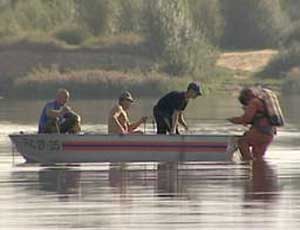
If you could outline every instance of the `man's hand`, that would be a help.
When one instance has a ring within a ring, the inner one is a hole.
[[[176,135],[177,134],[176,131],[176,126],[174,129],[173,127],[170,131],[171,136],[172,135]]]
[[[227,119],[226,120],[232,123],[234,123],[233,118],[229,118]]]
[[[120,135],[127,135],[129,132],[122,128],[120,131]]]
[[[62,107],[64,108],[61,109],[61,114],[68,113],[66,112],[71,112],[72,111],[70,107],[66,105]]]
[[[188,128],[187,124],[184,124],[183,126],[185,130],[185,131],[189,131],[189,126]]]
[[[235,124],[240,124],[246,126],[248,126],[248,124],[243,122],[239,117],[234,117],[232,118],[228,118],[227,120],[232,123]]]
[[[147,116],[143,116],[140,120],[141,123],[145,123],[147,121],[148,117]]]

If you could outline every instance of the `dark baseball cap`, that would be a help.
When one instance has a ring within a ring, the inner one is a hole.
[[[192,90],[196,92],[198,96],[199,95],[202,95],[202,90],[200,84],[195,82],[192,82],[188,85],[187,90]]]

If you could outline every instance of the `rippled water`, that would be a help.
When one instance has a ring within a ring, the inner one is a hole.
[[[300,132],[298,119],[300,110],[297,105],[300,98],[295,96],[283,98],[288,122],[287,126],[279,130],[279,134],[267,154],[265,161],[251,164],[239,163],[224,163],[204,162],[200,163],[158,164],[150,163],[61,165],[54,167],[44,167],[32,164],[25,164],[19,155],[12,156],[8,134],[17,131],[34,131],[42,102],[0,102],[0,229],[144,229],[292,229],[300,229]],[[204,98],[192,103],[186,114],[192,127],[192,133],[241,133],[244,129],[226,123],[222,118],[240,113],[237,102],[231,98]],[[111,106],[111,101],[78,101],[72,103],[84,116],[84,129],[90,131],[105,131],[106,110],[102,109]],[[136,105],[136,116],[148,113],[154,101],[150,99]],[[146,132],[153,132],[151,121],[146,128]]]

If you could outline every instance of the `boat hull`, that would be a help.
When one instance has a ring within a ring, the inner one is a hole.
[[[177,161],[227,161],[231,160],[233,152],[233,136],[221,135],[123,135],[111,135],[93,134],[75,135],[53,134],[13,134],[9,136],[17,151],[28,161],[44,163],[72,163],[95,162],[122,162]]]

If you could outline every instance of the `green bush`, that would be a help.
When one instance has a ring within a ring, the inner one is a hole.
[[[224,13],[225,25],[225,33],[222,40],[222,46],[226,48],[266,48],[277,47],[279,43],[283,29],[289,25],[288,19],[281,8],[279,0],[248,0],[244,1],[238,0],[221,0],[222,8]]]
[[[286,79],[282,85],[282,91],[286,94],[299,94],[300,92],[300,80],[299,78],[297,79]]]
[[[287,49],[281,50],[278,55],[273,58],[270,62],[262,71],[257,74],[257,76],[262,77],[280,78],[284,78],[285,77],[287,72],[292,68],[296,66],[300,66],[300,43],[296,42]]]
[[[140,32],[142,27],[142,23],[141,22],[143,17],[142,12],[143,7],[144,3],[144,0],[120,0],[119,5],[119,11],[117,19],[118,19],[118,32]]]
[[[66,0],[62,1],[58,0],[45,1],[39,0],[28,0],[24,1],[17,1],[13,10],[14,14],[16,20],[23,30],[30,31],[52,31],[55,27],[60,26],[63,22],[65,23],[72,20],[74,16],[74,9],[73,0]]]
[[[212,69],[217,57],[215,48],[210,44],[202,33],[193,26],[189,16],[190,10],[187,0],[149,0],[147,3],[145,13],[145,23],[147,31],[147,40],[151,51],[153,55],[160,58],[164,64],[164,70],[173,75],[182,75],[189,74],[194,75],[204,73]]]
[[[220,42],[224,31],[224,19],[221,10],[220,0],[189,0],[189,5],[191,13],[192,21],[195,27],[202,32],[209,41],[218,46]]]
[[[280,0],[280,1],[282,7],[287,13],[293,22],[294,21],[300,20],[300,13],[299,15],[300,9],[300,1],[298,0]]]
[[[8,10],[4,11],[1,13],[0,28],[0,39],[6,38],[7,37],[11,37],[19,35],[22,33],[22,29],[21,28],[15,19],[13,11],[12,12],[9,8]]]
[[[81,28],[80,28],[77,26],[72,26],[68,25],[58,30],[55,34],[55,38],[57,38],[59,40],[66,42],[67,44],[74,45],[79,45],[83,43],[89,36],[87,32]]]
[[[116,12],[113,10],[115,9],[114,4],[117,2],[114,0],[78,0],[78,7],[79,19],[78,17],[79,22],[85,26],[91,34],[98,36],[96,35],[112,32],[115,30],[114,26],[114,19],[116,16]]]
[[[35,34],[40,34],[44,33],[45,35],[49,36],[48,32],[54,30],[56,27],[61,26],[62,22],[67,23],[74,19],[74,7],[73,0],[66,0],[62,1],[58,0],[45,1],[39,0],[29,0],[25,1],[8,1],[0,7],[0,38],[2,41],[5,40],[19,37],[20,39],[25,36]]]
[[[295,42],[300,42],[300,20],[294,22],[288,27],[284,30],[282,37],[282,44],[284,47],[288,47],[290,46]]]
[[[300,67],[298,66],[294,66],[296,67],[292,67],[286,74],[286,78],[283,81],[282,86],[281,84],[282,91],[286,94],[299,94],[300,92]]]

